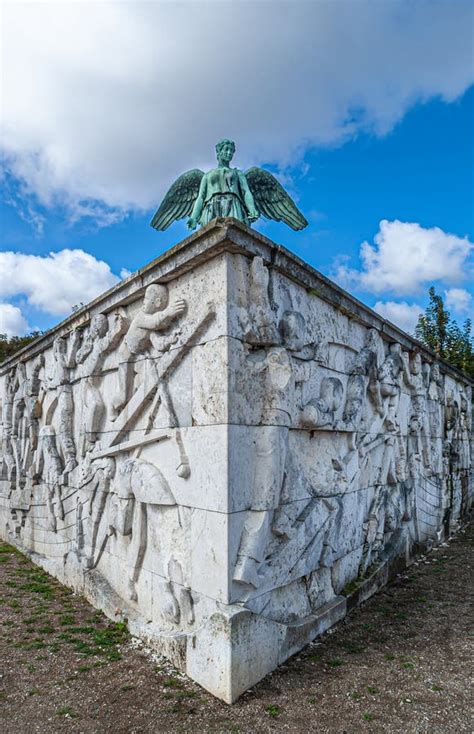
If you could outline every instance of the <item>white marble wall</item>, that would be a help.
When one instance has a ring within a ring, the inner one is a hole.
[[[410,558],[419,546],[438,542],[459,523],[471,500],[470,461],[471,388],[460,375],[290,254],[240,224],[217,221],[179,245],[0,367],[1,416],[0,531],[3,537],[32,555],[33,559],[114,617],[128,618],[131,631],[142,636],[211,692],[229,702],[346,613],[348,595],[376,578],[385,581],[391,561]]]

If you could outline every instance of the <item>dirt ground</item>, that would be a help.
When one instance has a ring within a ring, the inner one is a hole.
[[[386,732],[421,733],[473,732],[472,699],[469,688],[473,667],[473,590],[472,557],[474,527],[472,523],[452,540],[425,557],[331,632],[304,650],[230,706],[220,702],[139,647],[122,626],[112,623],[9,546],[0,546],[0,730],[6,734],[37,732],[121,732],[134,733],[191,732],[248,733],[271,732]]]

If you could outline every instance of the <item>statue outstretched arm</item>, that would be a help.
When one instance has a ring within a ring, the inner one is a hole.
[[[207,186],[207,180],[206,175],[203,175],[200,184],[198,195],[194,204],[192,212],[187,224],[189,229],[194,230],[199,222],[202,212],[204,204],[206,194]]]
[[[76,363],[81,364],[88,357],[91,352],[93,348],[93,342],[89,334],[86,334],[83,339],[82,343],[76,353]]]
[[[112,328],[108,332],[101,340],[101,348],[103,353],[108,353],[114,350],[120,342],[122,337],[128,329],[129,325],[128,319],[118,312],[114,317]]]
[[[66,367],[70,369],[74,368],[76,366],[76,362],[77,354],[81,346],[82,336],[83,338],[83,332],[79,329],[74,329],[71,340],[69,351],[67,355],[66,362]]]
[[[256,207],[255,201],[252,193],[250,189],[245,175],[243,172],[239,171],[239,178],[244,200],[248,215],[248,219],[252,222],[257,220],[259,217],[259,213]]]
[[[166,329],[172,322],[184,314],[186,307],[186,303],[184,299],[177,299],[162,311],[153,314],[149,314],[142,312],[138,312],[132,322],[132,327],[137,328],[144,329],[148,331],[158,331]]]

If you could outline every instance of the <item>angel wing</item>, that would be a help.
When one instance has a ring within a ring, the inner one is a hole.
[[[266,171],[257,167],[253,167],[244,172],[250,189],[255,201],[256,206],[260,214],[269,219],[285,222],[288,226],[295,230],[300,230],[307,226],[308,222],[279,182],[273,175]]]
[[[161,204],[150,223],[152,227],[158,230],[164,230],[168,228],[172,222],[188,216],[192,213],[193,206],[198,194],[201,180],[205,173],[198,169],[193,169],[181,175],[172,185],[166,194]]]

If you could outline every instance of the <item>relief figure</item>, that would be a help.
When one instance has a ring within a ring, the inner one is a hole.
[[[95,459],[87,467],[87,460],[84,461],[85,476],[82,481],[77,515],[78,533],[77,551],[79,556],[83,560],[84,568],[93,569],[97,564],[99,559],[96,555],[96,550],[99,527],[105,512],[112,481],[115,475],[115,462],[113,458],[106,457],[99,459]],[[84,531],[84,519],[88,519],[87,532]]]
[[[76,365],[76,355],[80,346],[81,332],[76,330],[72,334],[70,349],[68,337],[62,336],[56,337],[53,343],[53,368],[47,382],[48,388],[56,391],[57,401],[59,445],[65,463],[64,474],[69,474],[77,465],[76,448],[73,433],[73,424],[74,408],[72,386],[72,370]]]
[[[428,417],[427,398],[427,390],[423,374],[421,355],[417,351],[414,355],[410,363],[407,355],[404,360],[405,364],[404,377],[411,394],[411,402],[410,433],[415,440],[411,442],[415,447],[415,451],[420,457],[427,476],[432,474],[431,456],[431,450],[430,429]]]
[[[13,408],[14,394],[13,373],[11,372],[6,374],[2,399],[2,458],[1,456],[2,465],[1,478],[7,480],[9,484],[10,492],[12,491],[15,484],[16,476],[16,464],[14,448],[13,427]]]
[[[97,314],[92,317],[91,322],[76,356],[77,363],[82,365],[84,377],[83,382],[82,445],[81,454],[83,458],[87,451],[92,449],[98,439],[103,426],[106,415],[106,407],[100,390],[102,378],[101,371],[107,355],[116,349],[122,338],[128,326],[127,320],[120,314],[115,314],[112,326],[110,326],[108,318],[105,314]]]
[[[377,330],[369,329],[366,335],[365,344],[353,360],[347,385],[345,405],[343,415],[343,422],[352,424],[356,431],[360,429],[367,396],[378,414],[383,417],[383,409],[381,389],[378,372],[378,347],[380,340]]]
[[[260,256],[256,256],[252,260],[250,267],[249,278],[248,307],[248,322],[245,329],[245,340],[249,343],[262,346],[269,346],[278,344],[280,340],[275,321],[275,315],[271,307],[269,299],[269,271]]]
[[[301,385],[311,377],[311,360],[314,356],[314,349],[305,347],[303,336],[305,325],[304,317],[296,312],[286,312],[284,328],[280,327],[285,339],[285,346],[274,346],[257,354],[250,354],[247,360],[248,369],[255,377],[260,378],[263,403],[261,410],[261,425],[257,428],[253,457],[253,472],[250,510],[245,521],[233,576],[234,581],[254,589],[259,587],[269,546],[273,537],[282,537],[288,534],[291,521],[288,516],[279,512],[282,490],[285,480],[290,426],[303,426],[313,428],[321,423],[328,424],[333,422],[335,410],[342,404],[343,384],[336,378],[323,378],[319,399],[311,399],[303,407]]]
[[[63,466],[58,451],[56,441],[56,434],[54,426],[46,425],[41,428],[39,435],[38,448],[35,463],[31,468],[33,484],[44,483],[46,490],[46,504],[49,516],[48,526],[51,531],[56,532],[58,520],[64,520],[64,511],[62,495],[62,482]]]
[[[179,320],[186,310],[186,302],[182,299],[177,299],[169,305],[168,286],[161,284],[152,284],[146,288],[141,308],[130,323],[118,355],[119,364],[118,373],[118,389],[113,398],[113,415],[116,417],[131,397],[135,368],[134,362],[141,355],[150,357],[155,356],[159,358],[160,354],[169,349],[172,344],[176,342],[178,334],[162,336],[160,332],[165,331]],[[160,367],[156,362],[157,372]]]

